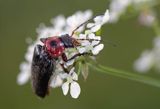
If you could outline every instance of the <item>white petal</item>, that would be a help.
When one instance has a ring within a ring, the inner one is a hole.
[[[90,45],[90,42],[87,40],[85,40],[81,42],[81,44],[82,46],[86,46]]]
[[[66,73],[60,73],[59,76],[63,79],[69,78],[67,77],[70,76]]]
[[[79,97],[81,91],[80,87],[78,83],[73,81],[71,84],[70,89],[70,93],[73,99],[74,97],[75,99]]]
[[[84,34],[80,34],[79,37],[79,39],[86,39],[86,35]]]
[[[61,28],[65,26],[66,23],[65,18],[63,15],[61,15],[57,16],[55,19],[51,19],[51,23],[57,27],[57,28]]]
[[[87,28],[90,28],[94,26],[94,23],[88,23],[87,26]]]
[[[87,35],[93,32],[90,30],[85,30],[85,34]]]
[[[19,73],[17,78],[17,82],[19,85],[23,85],[24,84],[28,81],[30,77],[30,73],[26,72],[22,72],[24,73]]]
[[[98,31],[101,27],[101,24],[99,24],[91,28],[91,31],[94,32]]]
[[[78,76],[77,73],[73,72],[72,75],[71,75],[73,80],[78,80]]]
[[[89,40],[90,39],[94,39],[95,38],[95,34],[93,33],[92,33],[88,35]]]
[[[54,88],[57,87],[61,86],[63,82],[62,78],[58,75],[55,75],[57,76],[53,78],[50,84],[50,86]]]
[[[75,60],[73,59],[71,60],[67,62],[66,61],[66,66],[68,66],[73,65],[73,64]]]
[[[97,40],[101,40],[101,36],[96,36],[95,39]]]
[[[94,46],[98,44],[99,44],[100,41],[92,41],[92,44],[90,45]]]
[[[103,23],[102,21],[103,24],[108,22],[110,17],[109,14],[109,10],[107,9],[103,17]]]
[[[74,73],[75,67],[74,67],[70,70],[69,74],[70,74]]]
[[[67,94],[69,90],[69,84],[70,83],[66,82],[62,85],[62,90],[64,95],[68,95]]]
[[[134,66],[135,70],[137,70],[139,72],[144,73],[142,72],[147,72],[152,66],[154,63],[154,57],[153,53],[149,51],[145,51],[145,53],[144,51],[139,59],[135,61]]]
[[[78,48],[79,53],[83,53],[87,50],[86,49],[85,47],[80,47],[82,48]]]
[[[93,48],[92,52],[95,56],[96,55],[104,48],[104,44],[101,44],[97,45],[97,46]]]
[[[103,18],[102,16],[96,16],[94,19],[95,23],[102,23],[100,22],[104,19]]]

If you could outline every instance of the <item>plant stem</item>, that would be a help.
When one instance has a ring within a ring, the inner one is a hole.
[[[135,81],[147,84],[152,86],[159,87],[160,87],[160,80],[159,80],[146,76],[135,73],[126,72],[126,71],[119,70],[112,68],[100,65],[97,65],[95,66],[91,64],[89,64],[89,66],[96,70],[105,74],[106,74],[119,77]]]

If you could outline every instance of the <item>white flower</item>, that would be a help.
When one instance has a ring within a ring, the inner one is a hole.
[[[109,12],[107,9],[105,13],[102,17],[102,14],[101,16],[97,16],[93,19],[94,21],[94,23],[89,23],[88,22],[87,27],[92,29],[89,29],[92,31],[90,32],[95,32],[99,30],[103,24],[107,23],[109,20]]]
[[[160,72],[160,37],[156,37],[153,42],[154,42],[154,47],[150,50],[144,51],[140,57],[140,58],[136,60],[134,66],[135,70],[136,70],[143,73],[144,72],[146,72],[152,68],[154,68]]]
[[[108,20],[112,23],[116,23],[118,21],[120,16],[125,12],[127,7],[130,5],[132,0],[112,0],[110,4],[110,10],[109,8],[110,12],[110,20]]]
[[[147,71],[152,67],[153,63],[153,57],[154,59],[153,55],[154,56],[152,52],[148,51],[144,51],[139,59],[135,61],[134,67],[138,72],[142,72],[142,73]]]
[[[81,90],[79,85],[76,81],[78,80],[78,76],[74,71],[74,67],[70,70],[69,74],[65,74],[64,77],[65,78],[68,80],[64,83],[63,82],[62,89],[64,95],[67,95],[70,88],[70,93],[73,99],[74,98],[78,98],[80,94]]]
[[[116,23],[119,19],[121,16],[121,15],[125,13],[128,7],[128,6],[132,6],[135,10],[140,11],[144,9],[144,7],[148,6],[149,7],[153,5],[154,4],[156,4],[156,0],[111,0],[111,2],[109,6],[110,8],[109,7],[110,13],[110,18],[109,22],[112,23]]]
[[[23,85],[24,84],[28,81],[30,77],[30,73],[29,73],[31,69],[30,66],[30,64],[26,62],[22,62],[24,63],[21,63],[20,68],[20,72],[17,77],[17,82],[19,85]]]
[[[64,77],[63,79],[61,75],[63,75],[61,74],[65,72],[63,70],[60,65],[60,63],[59,65],[57,61],[55,71],[53,73],[50,84],[50,87],[57,88],[55,87],[60,87],[63,83],[63,81]]]
[[[104,47],[104,44],[99,44],[101,39],[101,37],[99,36],[94,36],[96,35],[92,33],[87,35],[83,34],[80,34],[79,38],[82,39],[80,38],[89,39],[93,41],[86,40],[82,41],[81,44],[83,46],[79,47],[78,48],[78,49],[80,53],[89,52],[91,51],[93,55],[97,55]]]

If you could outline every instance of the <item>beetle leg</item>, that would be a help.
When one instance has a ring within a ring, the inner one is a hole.
[[[85,52],[83,53],[78,53],[74,55],[70,58],[67,60],[67,62],[72,60],[73,59],[74,59],[79,56],[86,55],[91,55],[91,53]]]
[[[61,64],[60,64],[62,68],[64,71],[65,72],[69,74],[69,72],[67,68],[65,68],[63,63]]]
[[[63,53],[62,55],[62,59],[65,63],[66,62],[68,61],[67,57],[65,53]]]

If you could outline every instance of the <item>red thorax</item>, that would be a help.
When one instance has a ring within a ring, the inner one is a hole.
[[[40,40],[44,43],[44,45],[47,51],[52,57],[57,58],[60,56],[61,56],[65,49],[64,45],[58,37],[54,36],[55,37],[51,37]]]

